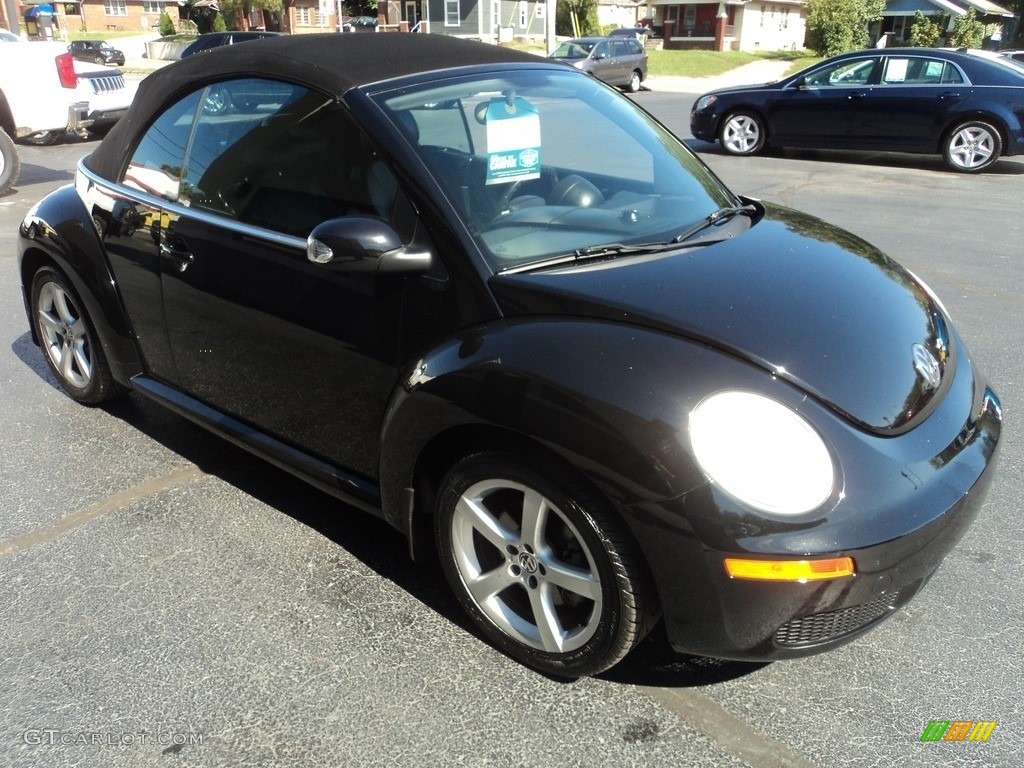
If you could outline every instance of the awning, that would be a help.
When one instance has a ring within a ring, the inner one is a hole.
[[[55,16],[56,13],[52,5],[45,4],[41,5],[32,6],[26,9],[23,15],[25,19],[33,19],[42,16]]]

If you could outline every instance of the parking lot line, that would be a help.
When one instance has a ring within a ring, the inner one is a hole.
[[[101,500],[74,512],[53,523],[0,542],[0,559],[25,551],[31,548],[55,539],[66,533],[108,513],[122,508],[136,501],[184,484],[206,474],[196,466],[190,465],[117,492]]]
[[[767,736],[754,728],[744,719],[734,714],[713,700],[693,690],[636,685],[636,689],[667,710],[672,712],[686,724],[707,736],[721,749],[735,756],[753,768],[815,768],[815,764],[808,761],[780,742]]]

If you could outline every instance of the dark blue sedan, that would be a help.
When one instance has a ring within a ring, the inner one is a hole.
[[[719,141],[726,152],[737,155],[754,155],[769,145],[775,147],[891,151],[942,155],[950,170],[972,173],[988,169],[1000,157],[1024,153],[1024,69],[1007,59],[978,51],[910,48],[866,50],[842,54],[782,80],[768,84],[716,90],[700,97],[691,110],[691,131],[696,138],[710,142]]]

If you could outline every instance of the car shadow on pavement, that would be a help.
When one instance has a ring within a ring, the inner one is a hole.
[[[74,178],[74,173],[69,171],[57,170],[29,163],[22,162],[17,184],[12,189],[9,194],[21,191],[21,188],[36,184],[58,182],[71,182]]]
[[[326,537],[387,580],[394,583],[431,610],[486,644],[486,640],[462,611],[451,592],[435,559],[428,557],[422,562],[412,562],[405,538],[384,521],[332,497],[140,395],[132,394],[101,406],[102,410],[204,471]],[[666,687],[690,687],[710,685],[748,675],[766,665],[728,661],[683,655],[671,650],[663,627],[659,624],[625,660],[599,678],[617,684]],[[63,392],[50,373],[39,351],[26,331],[11,344],[12,353],[52,389]],[[553,681],[567,684],[574,681],[545,675]]]

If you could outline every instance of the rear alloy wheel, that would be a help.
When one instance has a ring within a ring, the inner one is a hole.
[[[634,94],[640,90],[642,79],[641,74],[638,70],[634,70],[631,75],[626,87],[627,91]]]
[[[943,149],[944,160],[949,168],[957,172],[976,173],[988,168],[1001,156],[1002,140],[998,130],[990,124],[982,121],[969,121],[956,126],[947,136]]]
[[[764,146],[766,136],[765,128],[761,118],[750,112],[739,111],[728,115],[722,123],[719,133],[719,137],[722,147],[727,153],[735,155],[753,155],[758,153]]]
[[[73,399],[84,404],[97,404],[121,394],[122,390],[113,380],[102,349],[82,303],[63,275],[47,266],[36,274],[32,284],[32,314],[36,332],[48,366],[63,388]]]
[[[444,479],[435,516],[435,532],[444,572],[464,609],[492,642],[518,661],[546,673],[566,677],[596,674],[618,663],[647,634],[650,591],[644,569],[629,540],[601,497],[567,471],[553,471],[551,467],[523,456],[500,453],[478,453],[459,462]]]
[[[16,145],[9,135],[0,127],[0,196],[4,195],[17,181],[20,171],[20,160]]]

